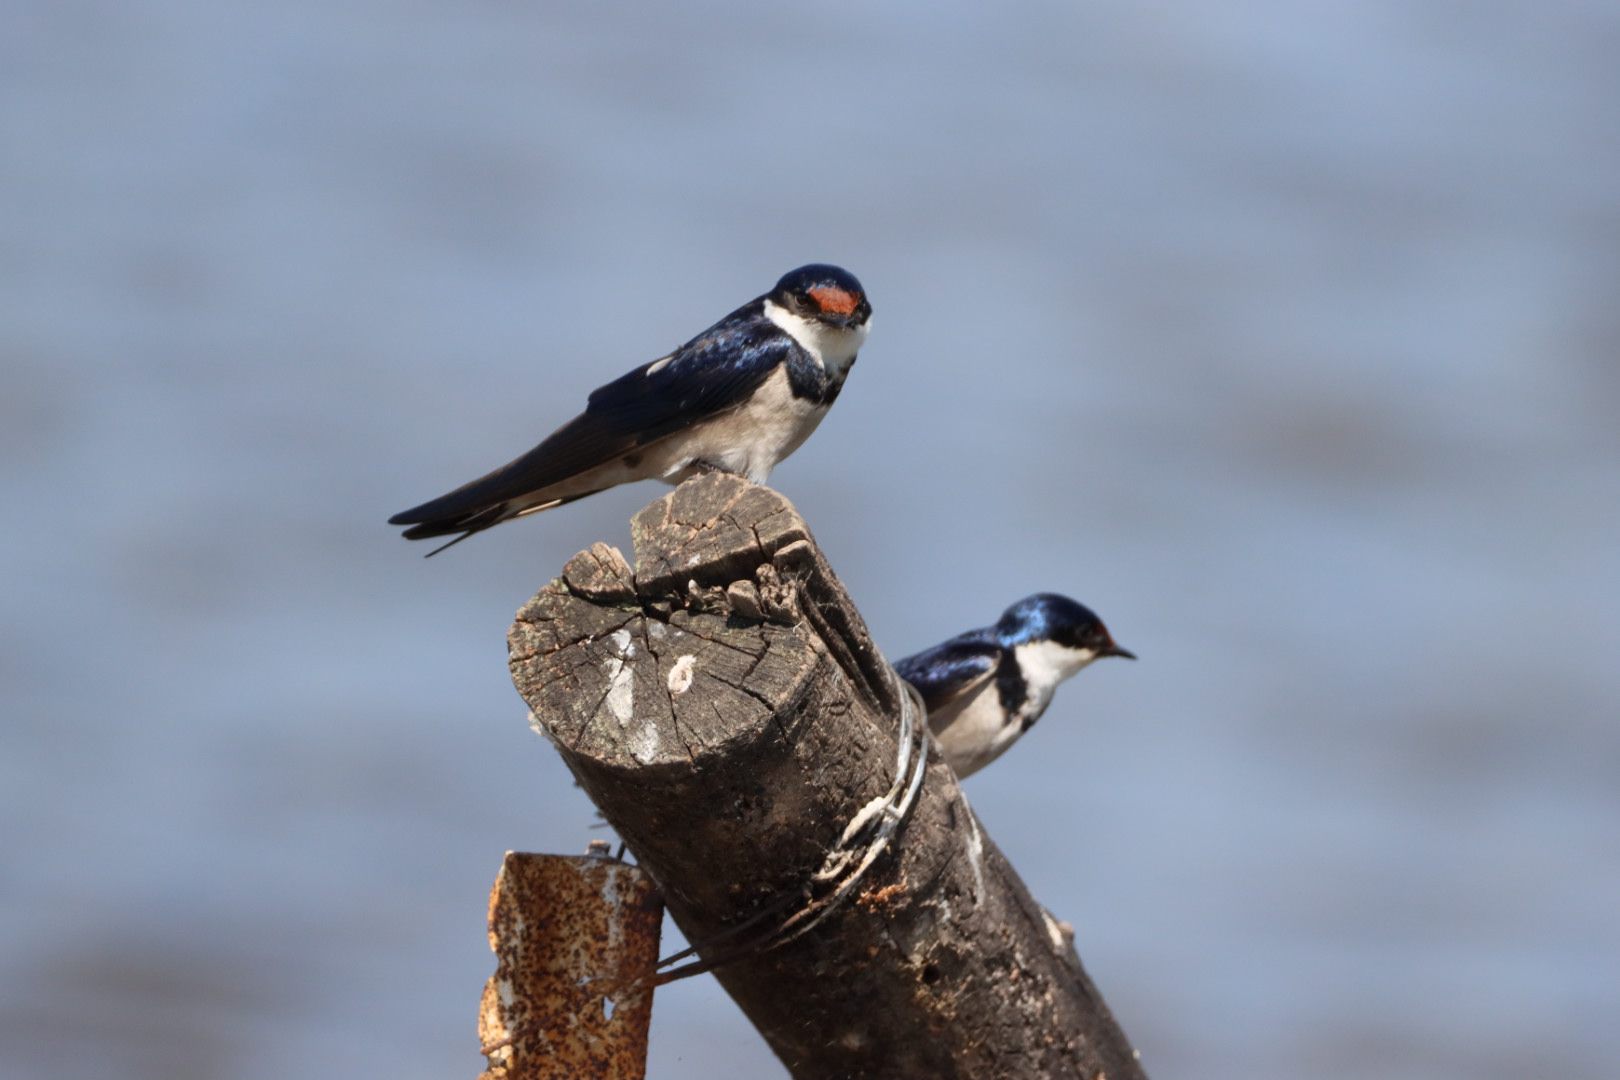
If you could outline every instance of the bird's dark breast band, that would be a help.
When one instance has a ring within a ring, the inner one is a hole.
[[[786,363],[790,389],[794,397],[821,406],[829,406],[837,399],[844,381],[843,376],[833,377],[801,347],[796,345]]]

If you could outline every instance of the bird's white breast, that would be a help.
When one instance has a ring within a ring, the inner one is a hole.
[[[1091,650],[1069,648],[1047,640],[1015,645],[1015,656],[1026,686],[1026,698],[1015,713],[1010,714],[1003,707],[995,679],[988,679],[964,702],[933,712],[928,719],[936,739],[958,777],[963,778],[987,766],[1013,745],[1049,704],[1058,685],[1097,658]]]
[[[744,404],[699,425],[672,439],[663,464],[662,475],[673,483],[692,473],[691,466],[703,463],[744,475],[756,483],[765,482],[774,466],[799,447],[813,433],[827,409],[794,395],[785,364],[770,372]]]
[[[995,680],[986,680],[965,702],[930,714],[930,727],[947,761],[959,778],[964,778],[991,763],[1016,741],[1022,730],[1017,718],[1009,718],[1001,705]]]

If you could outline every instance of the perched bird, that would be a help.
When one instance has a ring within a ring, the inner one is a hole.
[[[839,267],[813,263],[788,272],[769,292],[744,305],[669,354],[642,365],[591,393],[585,410],[519,458],[436,499],[392,516],[389,524],[410,526],[402,535],[411,540],[459,534],[430,555],[496,524],[567,503],[624,483],[654,477],[674,484],[700,471],[732,471],[759,483],[812,433],[838,395],[868,331],[871,307],[857,278]]]
[[[1098,658],[1114,656],[1135,660],[1135,655],[1117,645],[1100,619],[1085,606],[1059,594],[1043,593],[1024,598],[1007,609],[995,625],[967,632],[894,664],[895,671],[918,690],[928,711],[928,723],[947,761],[959,777],[966,777],[991,763],[1033,726],[1047,708],[1058,685]]]

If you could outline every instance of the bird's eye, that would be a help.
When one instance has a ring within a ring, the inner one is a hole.
[[[1083,650],[1098,651],[1105,647],[1107,640],[1106,632],[1094,627],[1076,627],[1070,631],[1068,644],[1073,648]]]

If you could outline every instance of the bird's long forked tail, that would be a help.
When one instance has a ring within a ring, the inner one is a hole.
[[[546,501],[509,514],[507,503],[501,503],[470,513],[425,521],[413,522],[409,520],[417,511],[405,511],[389,519],[389,523],[395,525],[406,524],[410,525],[401,535],[407,540],[421,540],[459,534],[425,554],[424,558],[430,558],[467,539],[500,523],[554,508],[598,493],[593,491]]]
[[[390,518],[389,524],[411,524],[402,534],[405,539],[418,540],[449,536],[453,538],[426,553],[426,557],[431,557],[479,532],[494,526],[505,518],[505,504],[497,504],[471,513],[412,523],[406,520],[412,516],[412,511],[407,511]]]
[[[483,530],[484,529],[470,529],[462,533],[445,543],[427,552],[423,558],[430,558],[450,548]],[[483,526],[487,528],[491,526]]]

